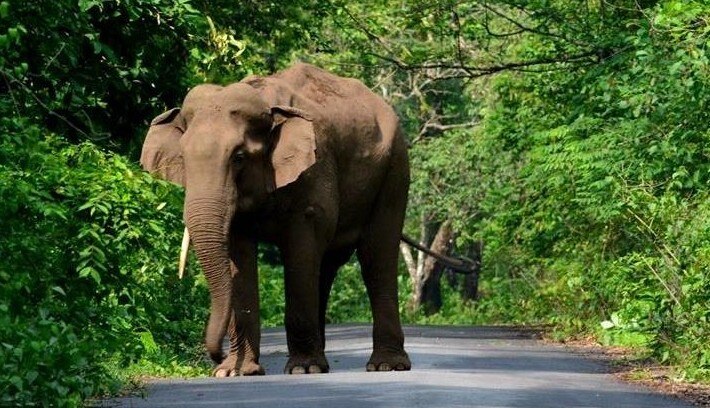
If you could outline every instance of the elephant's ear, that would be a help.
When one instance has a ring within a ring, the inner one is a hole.
[[[174,108],[160,115],[153,119],[142,148],[140,163],[144,169],[160,177],[176,184],[184,186],[185,181],[182,151],[179,143],[184,131],[184,122],[179,108]]]
[[[299,109],[286,106],[276,106],[270,109],[273,119],[273,138],[272,162],[275,178],[274,182],[276,189],[285,186],[297,180],[302,173],[316,162],[316,146],[315,135],[312,120],[308,114]]]

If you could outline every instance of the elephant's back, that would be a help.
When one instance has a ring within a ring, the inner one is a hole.
[[[408,183],[409,173],[406,144],[395,112],[386,102],[358,80],[339,77],[307,64],[299,64],[280,74],[286,81],[295,85],[294,105],[307,111],[317,110],[315,117],[319,149],[327,151],[321,153],[334,159],[337,167],[340,205],[339,230],[344,231],[350,229],[356,234],[358,226],[364,225],[371,216],[370,212],[380,193],[384,180],[394,172],[398,180]]]
[[[318,142],[332,145],[337,151],[339,146],[346,156],[359,155],[379,157],[388,155],[396,138],[400,136],[398,119],[393,109],[379,96],[374,93],[359,80],[340,77],[309,64],[298,63],[291,67],[268,77],[250,77],[243,81],[262,90],[262,97],[272,106],[281,105],[293,106],[308,112],[322,131],[319,135]]]
[[[312,116],[316,133],[317,156],[319,160],[331,160],[336,167],[341,212],[339,221],[344,227],[361,223],[360,218],[368,216],[366,209],[371,208],[388,173],[394,171],[409,174],[406,156],[406,147],[397,116],[394,111],[387,103],[358,80],[340,77],[308,64],[300,63],[269,77],[254,77],[243,80],[260,89],[263,96],[270,105],[286,105],[299,108]],[[401,160],[392,160],[397,155]]]

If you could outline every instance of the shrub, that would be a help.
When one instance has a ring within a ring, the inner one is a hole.
[[[119,156],[103,152],[91,144],[69,145],[56,136],[47,135],[27,121],[5,118],[0,124],[8,133],[0,142],[0,227],[4,232],[0,237],[3,260],[0,269],[0,358],[3,366],[0,375],[0,404],[30,405],[35,404],[76,405],[86,397],[107,391],[116,380],[114,365],[122,367],[161,351],[165,354],[185,357],[185,348],[198,344],[205,315],[206,291],[203,283],[193,278],[178,280],[174,271],[181,230],[181,195],[177,189],[153,178]]]

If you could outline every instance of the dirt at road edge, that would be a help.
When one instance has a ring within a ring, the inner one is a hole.
[[[591,338],[567,341],[556,341],[546,338],[542,341],[563,345],[571,351],[587,358],[602,362],[615,377],[624,382],[635,384],[669,395],[674,396],[697,406],[710,407],[710,384],[700,384],[683,381],[674,376],[672,367],[659,365],[651,359],[638,357],[637,353],[630,349],[622,347],[602,346]]]

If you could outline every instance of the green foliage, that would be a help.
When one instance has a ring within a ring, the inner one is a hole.
[[[354,261],[343,266],[338,273],[334,282],[328,307],[326,318],[326,323],[368,322],[372,321],[372,315],[369,301],[359,266],[355,261]]]
[[[0,3],[0,64],[13,101],[13,113],[39,119],[49,129],[74,142],[89,140],[137,158],[144,132],[151,118],[169,107],[178,106],[190,86],[203,82],[233,82],[253,73],[270,73],[292,61],[294,49],[311,42],[326,6],[311,0],[303,0],[283,5],[274,3],[185,0],[149,0],[131,1],[109,0],[47,0],[27,1],[5,0]]]
[[[0,359],[4,371],[0,376],[0,405],[79,405],[87,397],[107,392],[134,376],[155,376],[206,373],[201,341],[207,310],[207,295],[203,278],[195,272],[182,281],[175,278],[175,261],[181,230],[181,195],[174,186],[158,182],[118,155],[106,153],[96,146],[109,147],[136,157],[148,122],[166,107],[177,106],[190,85],[207,80],[221,82],[236,79],[252,72],[269,72],[288,63],[291,49],[308,41],[323,7],[307,0],[284,6],[176,0],[104,1],[21,1],[0,0],[0,94],[0,135],[0,225],[6,232],[0,240],[4,261],[0,268]],[[266,308],[266,323],[277,324],[279,309]],[[284,305],[268,298],[269,304]]]
[[[702,1],[625,1],[610,2],[512,1],[482,2],[400,2],[393,8],[378,2],[345,3],[330,18],[339,31],[328,35],[336,52],[319,58],[334,69],[360,76],[393,101],[413,142],[411,153],[413,174],[408,229],[416,232],[421,221],[452,219],[462,247],[474,239],[485,242],[480,301],[463,306],[454,290],[446,288],[444,309],[436,316],[407,315],[409,321],[431,323],[526,323],[551,324],[563,335],[596,334],[602,342],[647,347],[659,360],[679,366],[682,374],[691,379],[709,379],[708,350],[708,288],[706,246],[710,170],[707,150],[709,113],[708,6]],[[451,127],[445,132],[428,132],[425,126],[480,122],[475,128]],[[478,76],[498,72],[496,76],[484,78]]]
[[[341,268],[334,282],[326,316],[327,323],[368,322],[372,320],[369,300],[366,293],[359,266],[356,262],[352,261]],[[261,314],[261,322],[263,327],[275,327],[284,325],[285,302],[285,293],[283,273],[283,267],[270,265],[262,260],[259,267]]]
[[[266,263],[262,261],[259,266],[260,313],[261,319],[261,323],[263,327],[275,327],[284,325],[285,307],[285,292],[283,272],[283,268]]]
[[[320,42],[318,35],[324,17],[333,7],[330,3],[311,0],[298,0],[287,2],[237,2],[226,0],[192,0],[191,3],[209,19],[209,28],[205,27],[203,41],[195,43],[189,52],[195,61],[192,65],[193,75],[201,81],[224,83],[234,82],[253,74],[269,74],[287,66],[309,46],[317,47]]]
[[[710,297],[704,254],[707,235],[709,169],[707,157],[708,89],[707,24],[698,18],[707,7],[698,2],[670,2],[598,29],[624,47],[617,55],[590,67],[533,74],[504,74],[495,79],[482,127],[475,133],[482,147],[491,153],[482,155],[484,168],[501,157],[511,157],[510,167],[516,169],[506,195],[495,189],[486,192],[480,205],[486,215],[478,224],[478,234],[486,241],[485,265],[491,283],[499,279],[517,289],[496,295],[506,299],[511,319],[554,324],[569,333],[596,332],[604,342],[649,346],[662,361],[681,365],[689,378],[708,378],[708,350],[704,340],[709,334],[707,301]],[[483,173],[484,180],[499,180],[500,173]],[[623,21],[629,29],[611,33]]]
[[[405,322],[433,324],[551,324],[560,336],[595,334],[604,343],[644,347],[691,379],[710,379],[710,278],[710,167],[708,158],[710,83],[708,6],[701,1],[663,0],[601,2],[535,1],[353,1],[234,2],[223,0],[40,0],[36,1],[0,0],[0,217],[2,262],[0,277],[0,405],[75,405],[139,376],[203,375],[209,371],[202,354],[202,334],[207,313],[207,290],[193,258],[186,279],[176,279],[175,258],[182,230],[180,193],[176,187],[152,179],[124,157],[101,150],[107,147],[136,158],[148,121],[166,107],[178,106],[188,87],[206,81],[225,83],[253,74],[271,73],[299,58],[364,81],[394,105],[409,136],[413,178],[407,230],[416,231],[422,219],[453,220],[459,248],[479,240],[485,243],[480,300],[467,304],[445,283],[442,312],[427,317],[405,308],[412,291],[408,275],[399,275],[401,313]],[[336,279],[328,315],[328,322],[370,321],[371,314],[358,266],[347,264]],[[282,269],[262,255],[260,279],[262,325],[282,325],[285,308]]]
[[[196,306],[195,298],[206,299],[205,286],[193,279],[177,280],[175,273],[175,251],[180,239],[180,194],[164,182],[156,181],[119,156],[104,153],[91,144],[69,145],[54,136],[43,137],[44,132],[29,122],[5,118],[0,124],[6,135],[0,142],[0,225],[5,232],[0,238],[3,260],[0,270],[0,327],[2,372],[0,376],[0,404],[28,404],[55,401],[54,405],[77,405],[86,397],[107,391],[113,382],[111,372],[138,360],[187,354],[181,349],[199,344],[206,310]]]
[[[6,0],[6,18],[0,17],[0,31],[16,32],[11,50],[2,54],[3,75],[12,95],[14,113],[38,119],[47,127],[73,141],[90,140],[136,154],[138,140],[148,119],[161,110],[164,104],[174,106],[182,98],[188,82],[186,61],[190,35],[206,32],[207,23],[187,1],[157,0],[126,1],[62,0],[40,0],[31,2]]]

